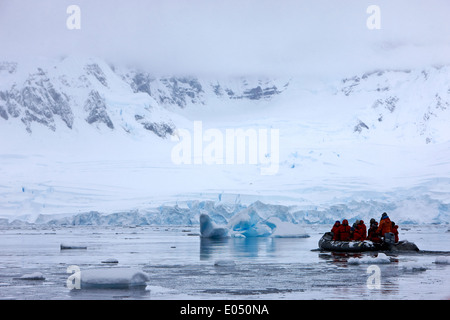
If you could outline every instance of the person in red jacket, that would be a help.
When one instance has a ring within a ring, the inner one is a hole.
[[[398,232],[398,226],[394,223],[396,222],[392,222],[392,226],[391,231],[394,235],[395,237],[395,243],[398,243],[399,239]]]
[[[335,223],[332,228],[331,231],[333,234],[333,240],[336,240],[337,231],[340,225],[340,221],[335,221]]]
[[[359,224],[361,229],[360,233],[361,235],[361,240],[366,240],[367,238],[367,231],[366,224],[365,226],[363,219],[362,221],[361,219]]]
[[[366,227],[363,220],[357,220],[354,226],[354,230],[352,240],[357,241],[364,241],[366,238]]]
[[[374,218],[373,217],[370,221],[370,227],[368,231],[368,235],[367,239],[373,242],[377,243],[381,243],[382,241],[379,234],[377,233],[378,225],[378,224]]]
[[[348,220],[344,219],[338,229],[335,237],[337,241],[350,241],[350,227],[348,224]]]

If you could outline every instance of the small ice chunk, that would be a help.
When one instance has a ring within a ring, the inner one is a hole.
[[[170,288],[158,286],[152,285],[147,285],[145,289],[151,292],[153,296],[162,294],[175,293],[176,293],[176,290]]]
[[[404,264],[403,263],[402,269],[403,267],[403,270],[415,272],[413,271],[424,271],[428,269],[424,266],[424,265],[417,262],[408,262]]]
[[[378,253],[377,257],[375,258],[374,258],[377,262],[378,263],[382,264],[385,263],[389,263],[391,262],[390,259],[386,254],[382,253]]]
[[[62,244],[60,244],[60,250],[78,249],[87,249],[87,246],[81,245]]]
[[[387,264],[391,263],[390,258],[383,253],[378,253],[377,257],[371,257],[367,256],[360,258],[349,258],[347,262],[349,264],[355,265],[358,264]]]
[[[348,264],[352,265],[356,265],[361,263],[360,260],[362,259],[356,258],[349,258],[347,262]]]
[[[24,280],[45,280],[45,278],[41,272],[34,272],[34,273],[22,275],[21,277],[15,279]]]
[[[116,264],[120,262],[117,259],[113,258],[109,258],[107,259],[106,259],[100,262],[102,263],[111,264]]]
[[[215,260],[214,266],[225,267],[234,267],[236,265],[235,261],[231,260],[217,260],[216,262]]]
[[[83,270],[79,272],[81,283],[81,289],[99,288],[106,289],[124,289],[136,287],[145,287],[148,280],[149,282],[149,276],[145,273],[139,270],[132,268],[100,268],[98,269],[93,269]]]
[[[435,258],[435,264],[450,264],[450,259],[449,257],[439,256]]]

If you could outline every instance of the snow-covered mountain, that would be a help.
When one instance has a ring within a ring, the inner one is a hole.
[[[57,131],[59,125],[71,129],[80,127],[80,123],[85,122],[100,129],[107,128],[111,130],[122,129],[130,133],[136,130],[147,130],[164,139],[175,130],[174,119],[178,117],[167,109],[171,107],[185,108],[191,105],[205,105],[226,100],[267,100],[285,90],[289,83],[285,83],[280,87],[274,80],[237,78],[224,81],[199,79],[194,77],[155,77],[151,73],[128,68],[117,68],[99,59],[67,57],[60,62],[46,61],[41,64],[22,64],[15,62],[0,62],[0,117],[7,121],[16,119],[21,121],[27,131],[31,134],[33,126],[42,125],[53,131]]]
[[[329,222],[342,216],[366,218],[386,209],[395,213],[398,221],[409,222],[449,223],[450,133],[450,66],[430,67],[407,70],[382,70],[321,80],[299,78],[241,77],[161,76],[146,70],[111,64],[96,58],[68,57],[60,61],[0,62],[0,195],[0,216],[11,218],[22,216],[29,221],[49,221],[49,214],[67,214],[53,219],[56,224],[139,224],[194,223],[201,212],[209,212],[219,224],[232,217],[215,208],[218,195],[239,195],[246,200],[230,211],[254,209],[265,219],[274,214],[283,221],[300,222]],[[229,129],[279,129],[279,171],[269,177],[260,175],[261,163],[236,165],[205,164],[176,165],[170,157],[177,129],[193,130],[193,121],[203,121],[203,126],[224,133]],[[188,207],[191,202],[200,201],[201,206]]]
[[[127,132],[144,129],[164,138],[173,133],[176,126],[173,119],[177,119],[177,108],[181,109],[201,105],[207,109],[214,105],[240,101],[269,101],[281,95],[295,96],[291,103],[302,102],[302,90],[320,97],[329,99],[328,104],[339,103],[335,106],[328,106],[333,114],[345,112],[343,104],[350,105],[355,118],[349,130],[365,137],[377,136],[377,132],[389,132],[426,143],[446,141],[449,137],[446,123],[450,118],[450,67],[445,66],[411,70],[378,70],[328,83],[321,89],[304,82],[292,85],[292,80],[247,77],[208,79],[194,77],[154,76],[151,72],[111,65],[100,59],[68,57],[59,61],[28,62],[23,64],[15,62],[0,62],[0,117],[5,121],[19,120],[30,134],[34,125],[42,125],[55,132],[60,125],[72,129],[84,122],[98,128],[121,129]],[[342,94],[346,99],[335,99]],[[323,106],[308,106],[308,108],[320,108]]]
[[[417,70],[382,70],[366,73],[360,76],[343,79],[339,91],[346,96],[358,99],[368,107],[359,114],[358,122],[355,124],[354,131],[369,137],[375,131],[392,131],[396,136],[403,135],[427,143],[448,141],[449,135],[448,127],[450,103],[450,67],[444,66]]]

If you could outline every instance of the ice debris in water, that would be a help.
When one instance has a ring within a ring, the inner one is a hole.
[[[102,260],[101,263],[112,264],[117,264],[119,261],[117,259],[113,258],[107,258],[109,259]]]
[[[449,257],[439,256],[435,258],[435,264],[450,264],[450,259]]]
[[[81,282],[81,289],[99,288],[106,289],[123,289],[139,287],[145,287],[148,280],[149,282],[149,276],[145,273],[139,270],[132,268],[100,268],[96,269],[90,269],[77,272]]]
[[[87,249],[87,246],[83,245],[76,245],[64,244],[60,244],[60,248],[61,250],[78,249]]]
[[[385,255],[387,254],[382,253],[378,253],[378,257],[371,257],[367,256],[360,258],[349,258],[348,260],[348,264],[388,264],[391,262],[389,257]]]
[[[216,262],[215,260],[214,266],[223,267],[234,267],[236,265],[235,261],[231,260],[217,260]]]
[[[22,275],[21,277],[15,279],[24,280],[45,280],[45,278],[41,272],[34,272],[34,273]]]
[[[406,271],[424,271],[428,269],[424,266],[424,265],[417,262],[407,262],[402,265],[402,269]]]

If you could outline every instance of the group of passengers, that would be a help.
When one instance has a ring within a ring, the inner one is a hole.
[[[379,223],[378,224],[373,217],[370,221],[370,226],[368,232],[363,220],[356,220],[351,228],[348,224],[348,220],[344,219],[341,224],[340,221],[336,221],[331,231],[333,234],[333,240],[338,241],[360,241],[369,240],[376,243],[381,243],[385,237],[385,233],[392,233],[395,238],[395,243],[399,242],[398,233],[398,226],[393,222],[389,218],[386,212],[384,212]]]

